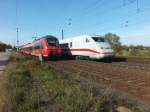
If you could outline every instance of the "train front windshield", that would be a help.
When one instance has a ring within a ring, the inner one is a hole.
[[[92,37],[92,39],[96,42],[106,42],[104,38],[102,37]]]
[[[47,38],[47,42],[49,46],[58,46],[59,44],[58,40],[55,38]]]

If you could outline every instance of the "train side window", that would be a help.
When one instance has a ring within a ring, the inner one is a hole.
[[[68,48],[68,46],[69,48],[68,43],[63,43],[65,44],[60,44],[60,47],[63,48]]]
[[[38,45],[38,49],[41,49],[42,48],[42,44],[40,42]]]
[[[90,42],[89,39],[86,38],[86,43]]]
[[[30,52],[32,49],[32,47],[29,47]]]
[[[35,46],[34,44],[33,49],[37,49],[36,44]]]
[[[72,47],[72,42],[70,42],[70,47]]]
[[[40,45],[38,43],[36,46],[37,49],[40,49]]]
[[[41,44],[40,43],[36,43],[38,44],[35,44],[34,49],[40,49],[41,48]]]
[[[40,49],[43,49],[43,43],[40,43]]]

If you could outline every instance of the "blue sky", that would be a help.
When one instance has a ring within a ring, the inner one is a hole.
[[[57,36],[59,38],[61,38],[61,29],[64,29],[64,34],[65,38],[76,36],[84,34],[98,34],[103,35],[108,32],[116,33],[120,37],[122,44],[129,44],[127,45],[133,44],[135,45],[140,44],[150,46],[150,0],[139,0],[139,12],[137,12],[137,0],[78,0],[18,0],[18,15],[16,18],[16,0],[0,0],[0,41],[12,44],[16,43],[16,27],[20,28],[19,29],[19,36],[20,44],[26,43],[32,41],[32,37],[37,33],[38,37],[43,36],[49,34]],[[69,22],[69,18],[73,19]],[[67,24],[71,21],[71,25]]]

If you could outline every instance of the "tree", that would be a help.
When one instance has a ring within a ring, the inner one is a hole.
[[[0,51],[5,51],[7,49],[12,49],[12,47],[9,43],[8,45],[2,42],[0,42]]]
[[[115,51],[115,54],[117,54],[121,55],[122,53],[122,49],[120,39],[121,38],[117,35],[112,33],[109,33],[105,34],[104,38],[109,42]]]
[[[6,47],[8,49],[12,49],[12,47],[9,43]]]
[[[111,33],[107,33],[106,35],[105,33],[105,39],[112,45],[121,45],[120,38],[120,37],[115,34]]]
[[[144,46],[142,45],[138,45],[137,44],[136,49],[141,50],[145,49],[144,48]]]
[[[131,56],[137,56],[138,54],[138,49],[137,51],[136,46],[132,45],[130,45],[129,48],[129,52]]]
[[[7,45],[3,43],[0,43],[0,51],[5,51]]]
[[[129,46],[125,45],[122,45],[122,49],[127,50],[125,51],[129,51]]]

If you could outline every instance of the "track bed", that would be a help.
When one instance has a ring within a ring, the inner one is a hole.
[[[58,61],[50,61],[48,62],[50,66],[51,66],[57,70],[66,71],[70,73],[75,73],[75,74],[83,76],[83,77],[91,79],[101,84],[104,84],[113,88],[115,88],[130,94],[130,95],[135,97],[141,100],[145,103],[150,104],[150,72],[149,67],[150,69],[150,64],[148,61],[142,62],[144,61],[137,61],[135,60],[123,62],[114,62],[110,63],[98,62],[91,61],[75,60],[62,60]]]

